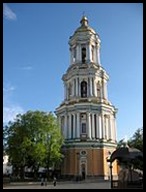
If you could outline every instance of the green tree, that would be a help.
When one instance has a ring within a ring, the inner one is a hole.
[[[134,134],[133,135],[131,139],[130,137],[129,143],[128,143],[130,147],[133,147],[138,149],[143,152],[143,128],[139,128],[139,130],[138,128]]]
[[[142,153],[143,151],[143,128],[138,128],[140,129],[137,129],[133,135],[129,140],[125,142],[124,138],[123,140],[122,138],[117,144],[117,148],[128,145],[129,147],[139,149]],[[143,170],[143,158],[139,158],[141,157],[130,160],[132,161],[127,162],[127,165],[131,166],[132,164],[134,168]],[[119,164],[121,163],[120,161]]]
[[[128,144],[130,147],[139,149],[142,153],[143,151],[143,128],[139,128],[139,130],[138,128],[134,134],[133,135],[131,139],[130,137]],[[143,158],[139,159],[141,158],[138,158],[134,160],[133,163],[134,168],[136,168],[142,170],[143,170]]]
[[[61,151],[61,147],[63,143],[63,139],[57,119],[52,113],[48,113],[39,111],[29,111],[22,115],[21,114],[17,115],[15,121],[10,123],[4,128],[7,136],[7,146],[6,151],[9,156],[10,163],[12,164],[15,169],[16,173],[20,173],[21,178],[24,178],[24,170],[25,166],[32,168],[36,177],[39,167],[46,167],[49,171],[49,167],[53,165],[59,161],[62,157]]]
[[[122,140],[119,140],[117,144],[117,148],[126,146],[126,143],[124,139],[120,139]]]

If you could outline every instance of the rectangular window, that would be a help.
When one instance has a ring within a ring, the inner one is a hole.
[[[86,133],[86,123],[82,123],[82,133]]]

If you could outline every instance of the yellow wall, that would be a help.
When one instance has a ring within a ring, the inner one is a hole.
[[[86,176],[108,176],[110,173],[109,166],[107,162],[107,158],[109,150],[108,148],[104,148],[100,149],[96,148],[86,148],[82,149],[68,148],[66,151],[64,160],[64,164],[62,166],[62,174],[67,175],[74,175],[74,176],[79,174],[79,172],[82,161],[85,161],[86,163]],[[115,160],[113,163],[113,170],[112,168],[113,175],[117,175],[118,169],[117,163]],[[84,150],[88,153],[84,156],[80,155],[80,157],[78,157],[77,153],[79,153]],[[114,148],[113,151],[115,150]],[[81,175],[81,170],[80,173]]]

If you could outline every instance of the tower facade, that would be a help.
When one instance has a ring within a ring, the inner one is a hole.
[[[63,146],[64,159],[61,168],[61,174],[65,177],[73,177],[80,176],[84,179],[88,177],[99,177],[105,179],[109,179],[109,169],[107,161],[108,156],[114,151],[117,145],[116,142],[116,109],[108,99],[107,83],[109,79],[109,77],[105,70],[101,65],[100,58],[100,44],[101,42],[98,34],[89,26],[87,17],[83,16],[80,22],[81,25],[75,31],[69,40],[70,56],[70,64],[66,72],[63,76],[62,79],[64,83],[64,100],[56,110],[56,114],[59,121],[62,133],[64,135],[65,143]],[[117,168],[116,163],[113,163],[113,176],[117,176]]]

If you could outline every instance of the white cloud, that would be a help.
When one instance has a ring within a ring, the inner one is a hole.
[[[3,17],[9,20],[16,20],[17,18],[15,13],[10,9],[6,3],[3,3]]]
[[[17,114],[23,114],[24,112],[24,111],[20,106],[16,106],[12,105],[14,106],[8,106],[3,108],[3,123],[5,124],[9,122],[10,121],[14,121],[14,119],[15,119]]]
[[[32,70],[32,66],[26,66],[21,68],[24,70]]]
[[[3,91],[6,92],[10,92],[15,90],[15,87],[13,86],[9,86],[11,85],[8,86],[3,88]]]
[[[24,113],[24,111],[22,107],[18,104],[14,104],[14,102],[12,102],[11,97],[14,93],[15,88],[10,82],[8,83],[4,83],[5,85],[3,89],[3,124],[7,124],[10,121],[14,121],[15,118],[17,114],[22,113],[20,114]]]

